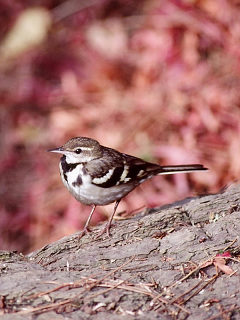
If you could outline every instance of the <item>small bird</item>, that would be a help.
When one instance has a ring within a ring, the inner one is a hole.
[[[183,172],[204,171],[209,170],[202,165],[198,164],[167,166],[162,166],[148,162],[136,157],[122,153],[114,149],[103,146],[97,141],[93,139],[85,137],[75,137],[70,140],[60,147],[48,150],[48,152],[53,152],[63,154],[59,162],[60,173],[63,183],[74,197],[80,202],[86,205],[94,205],[82,232],[81,231],[80,238],[90,231],[88,227],[92,216],[96,206],[103,206],[115,202],[114,209],[108,221],[103,229],[97,237],[101,236],[105,231],[110,237],[110,229],[112,220],[121,199],[146,180],[157,175],[179,173]]]

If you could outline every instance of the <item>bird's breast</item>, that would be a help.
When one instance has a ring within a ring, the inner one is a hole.
[[[129,184],[107,188],[103,188],[96,185],[92,184],[92,180],[91,176],[87,173],[85,168],[83,164],[80,164],[71,170],[67,171],[64,171],[60,163],[60,171],[62,180],[64,184],[72,195],[80,202],[86,205],[106,205],[114,202],[117,200],[119,200],[131,191],[134,187]]]

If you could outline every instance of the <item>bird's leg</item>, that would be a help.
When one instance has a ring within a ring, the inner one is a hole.
[[[93,207],[90,214],[84,227],[79,236],[79,240],[86,234],[90,233],[91,232],[89,228],[88,227],[89,224],[93,214],[96,207],[96,205],[93,205]]]
[[[117,200],[115,203],[115,205],[112,213],[108,221],[105,225],[103,229],[95,238],[96,239],[97,239],[106,232],[107,232],[107,235],[110,239],[110,229],[113,218],[116,212],[118,206],[120,202],[120,200]]]

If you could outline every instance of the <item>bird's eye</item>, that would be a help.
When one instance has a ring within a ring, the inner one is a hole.
[[[83,151],[79,148],[75,150],[76,155],[77,154],[79,154]]]

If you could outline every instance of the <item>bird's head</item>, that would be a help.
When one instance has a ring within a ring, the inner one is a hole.
[[[84,163],[98,158],[102,156],[102,149],[100,144],[95,140],[90,138],[84,137],[75,137],[70,140],[60,147],[52,149],[49,149],[48,152],[53,152],[62,154],[66,156],[66,158],[67,162],[72,164],[77,163]]]

